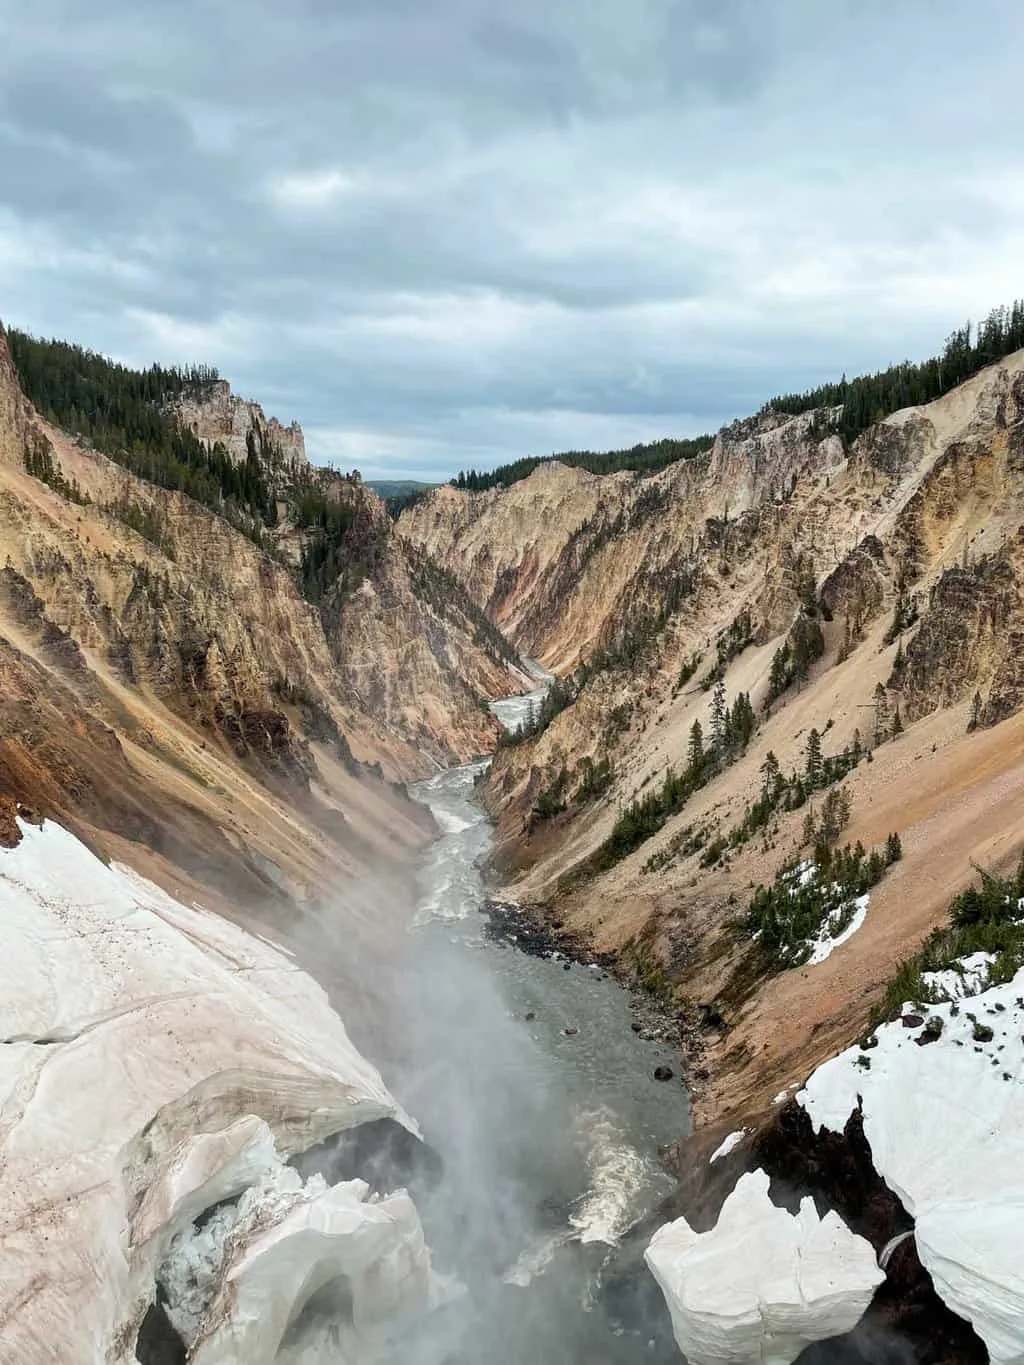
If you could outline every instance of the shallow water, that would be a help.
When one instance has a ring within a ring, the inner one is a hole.
[[[407,1365],[459,1365],[500,1361],[510,1365],[678,1360],[656,1294],[632,1315],[610,1314],[599,1289],[616,1267],[616,1248],[622,1236],[672,1188],[658,1160],[658,1147],[689,1129],[689,1101],[680,1080],[656,1082],[653,1068],[665,1062],[679,1072],[678,1059],[666,1045],[642,1041],[633,1031],[626,993],[598,969],[531,956],[486,937],[480,863],[490,844],[490,827],[472,796],[485,762],[440,773],[413,789],[414,796],[430,806],[442,831],[422,871],[420,894],[409,942],[410,967],[398,992],[409,1020],[404,1061],[389,1080],[445,1163],[445,1177],[435,1195],[418,1200],[438,1267],[459,1279],[466,1291],[401,1342],[395,1360]]]

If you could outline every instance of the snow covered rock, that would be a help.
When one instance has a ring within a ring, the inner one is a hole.
[[[1024,1365],[1024,1047],[1024,969],[1011,982],[990,988],[972,998],[927,1007],[913,1028],[898,1020],[877,1029],[877,1045],[865,1053],[855,1046],[819,1067],[797,1097],[816,1128],[840,1132],[859,1103],[874,1166],[914,1219],[918,1253],[941,1298],[951,1310],[970,1321],[987,1346],[993,1365]],[[972,975],[986,970],[986,964],[971,958],[951,984],[959,994]]]
[[[294,1169],[285,1168],[249,1190],[236,1205],[218,1210],[205,1226],[181,1237],[161,1269],[159,1277],[167,1295],[167,1314],[190,1349],[192,1365],[232,1365],[236,1362],[280,1362],[284,1359],[318,1359],[310,1347],[328,1327],[331,1347],[322,1359],[368,1365],[384,1345],[389,1326],[411,1312],[429,1307],[433,1290],[429,1260],[416,1210],[404,1191],[373,1201],[364,1181],[350,1181],[328,1188],[318,1176],[304,1185]],[[314,1296],[326,1289],[318,1315]]]
[[[691,1365],[748,1365],[755,1361],[787,1365],[809,1344],[853,1329],[884,1278],[869,1242],[851,1232],[835,1212],[820,1220],[810,1198],[803,1200],[796,1216],[770,1203],[768,1174],[760,1170],[743,1175],[724,1203],[715,1229],[698,1235],[682,1217],[660,1229],[652,1239],[645,1257],[665,1296],[671,1314],[676,1341]]]
[[[184,906],[124,867],[106,866],[66,830],[49,821],[40,828],[22,823],[18,847],[0,850],[0,1196],[6,1226],[0,1249],[0,1358],[26,1365],[53,1360],[118,1364],[135,1360],[135,1336],[171,1247],[190,1237],[195,1217],[217,1203],[293,1182],[302,1188],[268,1202],[232,1243],[233,1307],[205,1317],[200,1328],[211,1352],[220,1326],[229,1339],[253,1304],[261,1266],[275,1265],[274,1323],[286,1325],[330,1269],[348,1267],[352,1303],[416,1306],[428,1297],[430,1275],[415,1210],[404,1195],[373,1203],[353,1185],[330,1190],[283,1168],[283,1160],[348,1127],[388,1116],[416,1131],[375,1070],[354,1048],[324,992],[283,953],[210,912]],[[276,1356],[265,1338],[241,1356],[251,1365]]]

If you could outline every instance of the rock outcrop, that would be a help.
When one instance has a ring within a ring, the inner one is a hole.
[[[182,397],[172,407],[181,423],[209,445],[221,443],[237,463],[244,462],[251,449],[270,466],[294,471],[308,465],[302,428],[296,420],[285,426],[275,417],[267,418],[260,404],[234,395],[227,380],[217,380],[202,398]]]

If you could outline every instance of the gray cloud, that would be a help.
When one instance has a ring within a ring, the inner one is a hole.
[[[282,417],[303,420],[314,455],[384,474],[446,475],[460,467],[571,446],[605,446],[706,429],[757,406],[769,393],[931,350],[954,324],[1022,291],[1024,160],[1012,98],[1024,18],[1014,0],[853,0],[761,2],[757,0],[525,0],[504,8],[488,0],[244,0],[129,3],[46,0],[0,17],[0,313],[13,324],[70,337],[128,360],[208,360]]]

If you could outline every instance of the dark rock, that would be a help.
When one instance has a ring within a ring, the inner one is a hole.
[[[656,1081],[666,1082],[672,1080],[674,1076],[674,1072],[672,1068],[666,1065],[660,1065],[654,1068],[653,1076]]]
[[[925,1022],[922,1016],[915,1014],[903,1014],[902,1019],[903,1027],[907,1029],[916,1028],[922,1026]]]
[[[943,1022],[940,1016],[934,1015],[929,1017],[922,1032],[915,1041],[920,1047],[937,1041],[941,1036],[943,1031]]]
[[[578,1034],[578,1028],[574,1026],[569,1026],[563,1029],[563,1034],[568,1037],[575,1036]]]
[[[631,1028],[634,1033],[638,1034],[642,1033],[643,1026],[638,1020],[633,1020],[631,1023]]]
[[[365,1179],[375,1194],[387,1194],[399,1188],[407,1188],[416,1197],[418,1193],[433,1188],[439,1181],[443,1170],[441,1159],[435,1151],[394,1119],[381,1118],[347,1129],[292,1157],[288,1164],[297,1169],[305,1181],[313,1174],[321,1174],[329,1185],[357,1178]]]
[[[727,1026],[724,1018],[718,1009],[713,1004],[701,1003],[697,1005],[699,1025],[702,1029],[713,1029],[720,1032],[725,1031]]]
[[[536,1019],[536,1015],[535,1011],[527,1011],[524,1016],[525,1021],[530,1022],[534,1021]]]
[[[162,1303],[158,1302],[150,1305],[141,1324],[136,1344],[135,1357],[142,1365],[185,1365],[187,1354],[185,1343],[170,1322]]]

